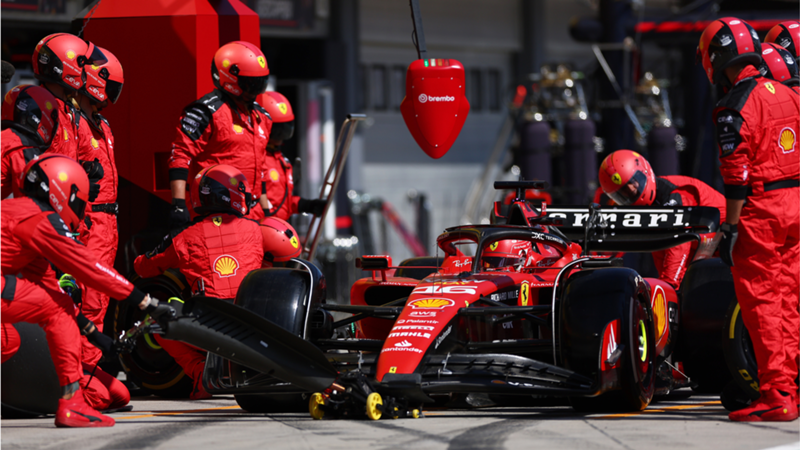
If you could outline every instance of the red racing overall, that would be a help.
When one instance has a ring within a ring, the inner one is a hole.
[[[67,103],[56,97],[58,104],[57,108],[58,112],[58,128],[54,135],[48,151],[51,152],[65,155],[77,160],[77,153],[79,144],[78,139],[79,130],[76,123],[80,113],[71,103]]]
[[[51,355],[61,386],[66,386],[81,379],[81,337],[75,319],[78,311],[71,299],[59,287],[51,263],[60,270],[73,274],[76,279],[117,299],[139,303],[144,299],[145,295],[111,268],[99,263],[89,250],[72,238],[65,223],[49,206],[27,197],[7,199],[2,202],[2,253],[0,269],[2,273],[2,324],[24,322],[39,324],[46,333]]]
[[[9,128],[2,131],[2,160],[0,164],[2,172],[0,179],[0,184],[2,191],[0,198],[6,198],[13,193],[15,198],[21,196],[17,179],[24,169],[27,163],[41,155],[42,151],[39,144],[29,137],[24,133],[14,129]]]
[[[269,215],[279,218],[283,220],[287,220],[294,214],[298,213],[298,204],[301,198],[297,196],[292,195],[294,187],[293,174],[293,169],[291,164],[287,158],[283,156],[280,150],[271,151],[268,147],[266,155],[266,167],[264,181],[267,197],[271,205]]]
[[[141,277],[154,277],[171,268],[178,268],[186,278],[194,290],[203,281],[206,296],[233,300],[244,277],[251,271],[261,267],[264,253],[261,232],[258,222],[232,214],[218,213],[196,218],[183,229],[168,235],[156,249],[136,258],[134,265],[135,270]],[[157,341],[176,361],[194,382],[193,399],[209,397],[202,387],[202,376],[205,360],[205,352],[182,342],[163,339],[156,335]]]
[[[244,115],[231,100],[226,100],[227,96],[219,90],[215,90],[185,108],[178,127],[169,162],[169,172],[170,180],[191,180],[202,169],[211,165],[224,164],[233,166],[244,174],[253,190],[253,199],[257,202],[262,193],[261,186],[264,178],[266,147],[272,126],[272,121],[268,114],[261,106],[254,102],[254,107],[248,115]],[[263,209],[252,206],[248,217],[257,220],[264,219]],[[187,198],[187,205],[191,203]]]
[[[724,223],[726,216],[726,208],[724,196],[703,182],[690,177],[682,176],[665,176],[657,178],[656,198],[653,205],[673,207],[686,206],[701,206],[716,207],[720,212],[720,223]],[[697,242],[689,242],[669,249],[653,253],[653,257],[660,279],[678,289],[691,258],[697,248]]]
[[[762,398],[767,390],[774,389],[797,395],[796,379],[798,372],[798,336],[800,328],[800,315],[798,311],[798,298],[800,270],[800,150],[797,143],[800,121],[797,93],[782,84],[762,77],[754,67],[748,65],[739,75],[733,88],[718,104],[714,114],[726,198],[737,200],[746,199],[738,226],[739,236],[733,248],[733,273],[736,292],[745,325],[751,335],[758,365],[758,373]]]

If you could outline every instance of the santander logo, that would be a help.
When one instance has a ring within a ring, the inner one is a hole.
[[[450,96],[430,96],[423,93],[418,96],[419,103],[434,102],[454,102],[456,97]]]

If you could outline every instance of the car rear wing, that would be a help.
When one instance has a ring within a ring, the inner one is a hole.
[[[561,219],[561,224],[556,226],[566,237],[581,244],[586,249],[593,251],[651,252],[662,250],[695,240],[700,240],[700,234],[716,232],[719,226],[720,214],[718,208],[697,206],[687,207],[659,207],[613,206],[601,207],[595,204],[591,206],[570,206],[546,207],[546,215],[551,219]]]

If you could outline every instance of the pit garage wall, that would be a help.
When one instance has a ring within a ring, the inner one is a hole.
[[[449,153],[439,160],[431,160],[420,150],[407,130],[399,111],[399,105],[404,95],[405,71],[409,63],[418,57],[411,41],[412,26],[407,0],[360,0],[360,80],[362,95],[358,103],[370,118],[351,156],[362,162],[351,178],[351,188],[370,193],[391,203],[409,228],[414,226],[415,214],[406,192],[414,189],[427,195],[431,206],[430,242],[424,243],[433,255],[436,237],[444,228],[459,224],[466,195],[473,181],[481,172],[506,113],[505,104],[512,86],[517,82],[517,62],[522,51],[529,51],[523,44],[523,26],[545,25],[545,36],[543,61],[570,61],[580,68],[590,62],[591,52],[588,46],[575,43],[568,35],[567,25],[571,16],[591,13],[588,3],[580,0],[547,0],[543,8],[537,9],[541,16],[525,19],[521,0],[425,0],[421,5],[429,57],[458,59],[467,71],[467,96],[473,106],[460,136]],[[398,263],[412,254],[395,234],[390,230],[388,252]]]

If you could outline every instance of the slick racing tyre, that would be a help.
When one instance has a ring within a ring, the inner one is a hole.
[[[735,300],[731,303],[725,318],[725,324],[723,330],[723,351],[727,365],[733,380],[742,392],[751,400],[756,400],[759,396],[758,368],[751,340],[748,331],[744,325],[739,304]]]
[[[45,332],[37,324],[21,323],[13,324],[20,337],[20,346],[18,351],[1,366],[2,376],[2,419],[25,418],[31,418],[56,412],[61,394],[58,377],[50,355]]]
[[[411,278],[421,280],[437,271],[438,270],[432,267],[440,267],[444,259],[440,257],[425,256],[421,257],[410,258],[402,261],[395,273],[395,276]]]
[[[158,343],[152,334],[144,334],[137,339],[135,349],[130,353],[123,353],[120,357],[120,362],[130,381],[150,393],[167,398],[188,398],[193,389],[192,381],[175,361]],[[163,275],[151,278],[137,278],[133,285],[163,302],[172,297],[187,298],[186,281],[180,272],[169,270]],[[136,323],[145,319],[145,313],[135,306],[128,306],[118,301],[116,308],[116,315],[114,323],[114,331],[116,336],[134,327]]]
[[[565,287],[561,310],[560,337],[562,358],[564,367],[599,381],[599,395],[595,397],[570,397],[571,404],[577,411],[636,411],[644,409],[654,397],[656,375],[655,332],[647,285],[635,271],[625,268],[585,270],[572,276]],[[607,328],[618,324],[619,335],[614,338],[614,347],[606,349],[603,344]],[[613,350],[612,355],[619,351],[612,365],[608,363],[611,359],[607,350]],[[601,365],[607,369],[600,373]]]
[[[732,378],[727,369],[723,352],[723,339],[721,333],[725,323],[725,315],[732,301],[735,303],[735,293],[732,275],[729,269],[718,257],[694,262],[688,268],[681,285],[680,296],[680,314],[678,340],[672,359],[683,363],[686,373],[691,379],[694,391],[708,393],[719,393]]]

